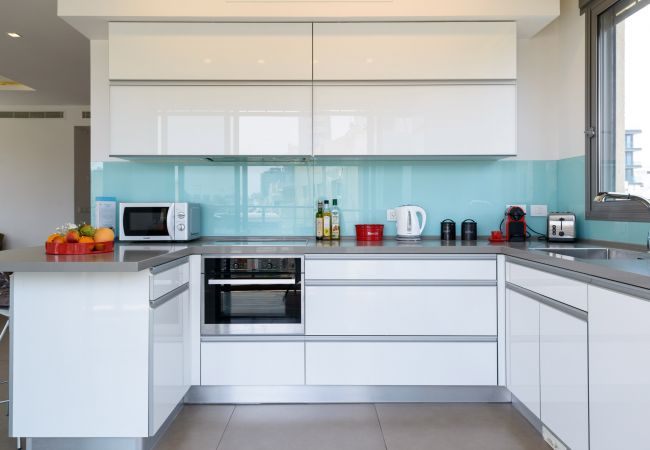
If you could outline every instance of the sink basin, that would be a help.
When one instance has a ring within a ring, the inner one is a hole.
[[[646,253],[626,250],[607,248],[541,248],[535,250],[549,254],[550,256],[565,257],[589,260],[612,260],[617,259],[630,260],[634,259],[641,260],[650,260],[650,254]]]

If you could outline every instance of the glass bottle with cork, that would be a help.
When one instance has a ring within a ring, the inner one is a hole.
[[[322,212],[323,216],[323,240],[331,240],[331,221],[332,217],[330,208],[329,204],[329,200],[324,200],[324,207]]]

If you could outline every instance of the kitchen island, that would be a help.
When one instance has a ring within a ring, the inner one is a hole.
[[[631,349],[617,343],[617,333],[626,332],[635,340],[635,352],[650,345],[650,338],[637,323],[650,315],[650,260],[641,252],[626,258],[593,260],[542,250],[547,247],[563,250],[599,247],[598,243],[552,244],[541,242],[491,244],[486,241],[443,243],[435,239],[406,244],[390,240],[376,245],[362,245],[353,240],[320,243],[310,239],[241,241],[207,239],[185,244],[118,244],[113,254],[85,256],[48,256],[39,248],[0,252],[0,271],[12,271],[11,424],[13,435],[29,436],[33,448],[151,448],[184,403],[429,401],[471,401],[512,402],[540,429],[548,427],[574,448],[586,448],[588,416],[591,421],[591,448],[607,448],[600,423],[635,424],[635,415],[609,413],[613,394],[634,411],[650,396],[648,381],[627,380],[633,395],[612,377],[629,377],[629,370],[643,371],[650,367],[648,358],[632,357]],[[293,255],[304,259],[306,330],[302,336],[202,337],[200,330],[202,256]],[[565,363],[566,349],[572,350],[567,382],[561,395],[526,370],[530,354],[551,355],[549,367]],[[550,324],[565,324],[577,337],[554,349],[543,345],[568,334],[539,329],[532,348],[525,320],[535,321],[536,310],[551,305]],[[611,316],[616,305],[635,316]],[[605,362],[615,357],[620,364],[613,368]],[[581,331],[589,319],[590,336]],[[568,418],[553,411],[572,411]],[[631,440],[626,448],[641,448]]]

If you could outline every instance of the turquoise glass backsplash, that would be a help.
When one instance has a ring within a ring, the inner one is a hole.
[[[645,244],[650,224],[643,222],[629,222],[585,220],[585,156],[563,159],[558,161],[558,206],[561,210],[575,212],[578,220],[578,234],[580,238],[622,242],[643,245]]]
[[[424,235],[440,235],[440,221],[447,218],[456,220],[458,232],[463,219],[471,218],[477,221],[479,235],[486,235],[498,227],[507,203],[546,204],[551,211],[557,209],[557,161],[480,160],[472,161],[365,161],[329,160],[304,163],[217,162],[213,163],[114,162],[92,163],[92,196],[113,196],[122,202],[159,201],[183,201],[196,202],[202,205],[202,234],[228,236],[311,236],[314,232],[315,203],[318,198],[337,198],[342,212],[342,236],[354,236],[354,225],[358,223],[380,223],[386,225],[385,235],[395,235],[395,223],[386,221],[386,209],[409,203],[423,206],[428,216]],[[545,232],[545,218],[529,218],[529,224],[539,232]]]

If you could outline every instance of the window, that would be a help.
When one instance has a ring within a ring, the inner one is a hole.
[[[607,201],[603,203],[593,202],[594,197],[600,192],[628,193],[650,199],[650,99],[650,8],[645,8],[650,4],[650,0],[593,0],[587,4],[580,3],[586,13],[587,33],[586,53],[587,57],[587,171],[586,202],[587,219],[648,221],[650,213],[641,203],[628,201]]]

